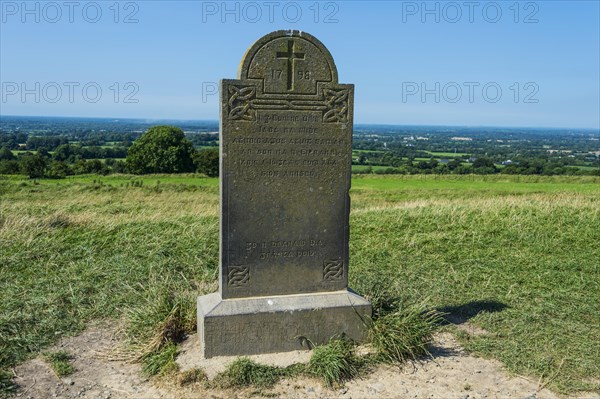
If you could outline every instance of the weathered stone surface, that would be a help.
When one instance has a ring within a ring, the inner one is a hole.
[[[220,148],[221,152],[221,219],[220,298],[217,302],[214,296],[200,298],[198,320],[206,356],[221,354],[269,352],[297,348],[294,340],[275,332],[252,344],[252,350],[245,344],[224,345],[218,331],[270,331],[260,326],[261,322],[288,326],[293,333],[303,324],[312,342],[322,343],[335,334],[350,333],[359,339],[364,325],[352,306],[359,306],[363,316],[371,311],[368,303],[358,296],[347,292],[351,162],[351,149],[353,118],[353,85],[339,84],[336,67],[328,50],[314,36],[298,31],[278,31],[262,37],[249,49],[241,63],[237,80],[226,79],[221,82]],[[273,297],[279,295],[297,295],[289,303],[295,306],[274,311],[255,297]],[[317,304],[318,293],[332,293],[345,300],[331,304],[326,300]],[[253,313],[235,313],[246,307],[253,309]],[[306,308],[307,304],[313,304],[318,311]],[[242,302],[226,302],[237,298]]]
[[[221,234],[221,292],[224,299],[260,295],[291,294],[339,290],[347,287],[349,216],[349,196],[351,164],[353,85],[338,85],[336,68],[327,49],[315,37],[296,31],[279,31],[266,36],[253,45],[242,62],[239,80],[222,80],[221,85],[222,227]]]

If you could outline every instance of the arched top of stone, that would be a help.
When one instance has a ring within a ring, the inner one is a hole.
[[[265,93],[311,94],[315,94],[317,89],[317,83],[323,82],[337,84],[338,80],[337,70],[332,56],[325,46],[315,37],[305,32],[296,30],[280,30],[268,34],[256,41],[247,51],[243,58],[238,71],[238,79],[243,80],[255,79],[262,80]]]

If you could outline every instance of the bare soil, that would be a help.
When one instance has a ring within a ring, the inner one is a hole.
[[[432,349],[433,359],[413,363],[403,367],[381,366],[363,377],[345,383],[343,387],[333,390],[325,388],[318,380],[303,377],[282,381],[270,389],[217,390],[206,388],[202,383],[179,388],[174,381],[153,381],[142,376],[140,365],[120,360],[112,360],[106,354],[119,343],[114,326],[101,325],[91,327],[76,337],[65,338],[51,350],[65,350],[74,355],[73,364],[77,370],[66,378],[58,378],[45,362],[39,357],[24,363],[15,368],[16,380],[20,388],[16,397],[33,399],[58,398],[93,398],[98,399],[137,398],[141,399],[158,398],[172,399],[187,398],[253,398],[264,397],[291,398],[342,398],[346,399],[373,398],[443,398],[472,399],[495,398],[550,399],[562,397],[541,386],[539,382],[516,376],[509,375],[498,361],[479,358],[466,354],[450,333],[438,334]],[[211,378],[233,358],[219,358],[208,361],[198,360],[196,340],[194,335],[184,343],[178,360],[181,370],[202,366]],[[308,352],[291,352],[293,353],[262,355],[254,359],[263,363],[284,365],[299,361],[308,361]],[[592,394],[577,396],[588,398],[597,397]]]

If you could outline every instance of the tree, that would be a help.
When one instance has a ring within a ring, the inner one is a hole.
[[[99,174],[106,175],[109,173],[109,169],[101,160],[97,159],[93,159],[91,160],[86,160],[85,165],[86,173],[91,174]]]
[[[472,166],[474,173],[479,174],[493,174],[497,172],[497,169],[494,163],[491,159],[483,157],[479,157],[474,161]]]
[[[48,159],[38,154],[33,155],[25,156],[20,161],[22,172],[27,175],[31,178],[40,178],[44,176],[48,165]]]
[[[163,173],[178,173],[193,172],[195,169],[193,158],[195,151],[190,141],[186,139],[182,130],[176,127],[170,126],[153,126],[132,144],[128,151],[126,161],[127,167],[130,172],[136,174]]]
[[[461,161],[457,159],[454,159],[449,162],[448,163],[447,165],[450,170],[453,171],[462,165]]]
[[[9,161],[17,159],[16,158],[12,152],[8,147],[5,146],[0,149],[0,160],[5,160]]]
[[[120,161],[115,161],[112,166],[112,172],[115,173],[126,173],[127,169],[126,168],[126,163],[123,161],[118,160]]]
[[[0,160],[0,175],[3,174],[19,174],[20,170],[20,166],[18,161],[14,160]]]
[[[219,149],[207,149],[197,152],[194,158],[194,160],[197,166],[197,171],[205,174],[210,177],[215,177],[219,175]]]
[[[52,178],[61,179],[70,174],[70,170],[68,166],[65,162],[61,161],[52,161],[50,167],[48,171],[48,177]]]
[[[484,167],[491,168],[495,168],[495,166],[492,160],[488,158],[484,157],[478,157],[473,163],[473,168],[480,168]]]
[[[100,160],[96,159],[92,160],[88,160],[78,159],[73,166],[73,174],[98,174],[107,175],[110,171],[108,167]]]
[[[75,155],[74,146],[73,146],[69,144],[63,144],[59,146],[58,146],[55,151],[53,155],[53,158],[58,161],[68,161],[71,156]]]
[[[38,154],[46,158],[50,158],[51,156],[48,149],[45,147],[39,147],[37,151]]]

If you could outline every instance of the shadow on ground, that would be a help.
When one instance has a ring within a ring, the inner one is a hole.
[[[428,361],[433,360],[440,357],[449,357],[456,356],[461,354],[460,348],[443,346],[445,345],[437,342],[429,345],[428,350],[429,354],[426,356],[424,356],[419,360],[424,361]]]
[[[451,324],[458,325],[463,324],[479,314],[485,312],[490,313],[500,312],[510,307],[508,305],[494,300],[482,300],[478,301],[472,301],[462,305],[442,307],[443,308],[436,309],[443,314],[443,325]]]
[[[439,325],[454,325],[472,335],[486,334],[486,331],[476,326],[470,325],[469,320],[481,313],[487,313],[500,312],[510,307],[502,302],[491,300],[480,300],[478,301],[472,301],[461,305],[438,308],[437,311],[442,314],[442,319]],[[432,358],[445,357],[450,357],[460,354],[462,350],[460,347],[452,345],[449,346],[445,343],[436,342],[429,346],[429,352]]]

